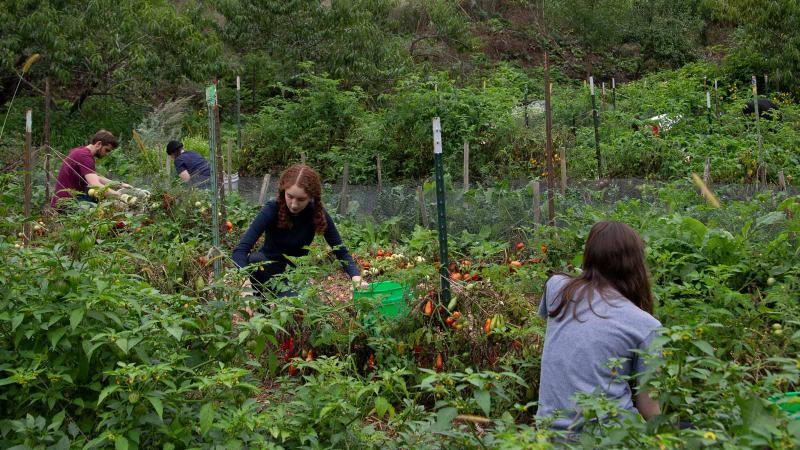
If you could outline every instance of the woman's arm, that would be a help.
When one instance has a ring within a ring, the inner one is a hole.
[[[275,222],[277,216],[276,211],[276,204],[273,202],[268,202],[262,209],[253,221],[233,251],[232,257],[236,265],[241,268],[247,266],[248,262],[248,255],[259,238],[265,231],[269,225]]]
[[[344,271],[352,278],[359,277],[356,281],[360,281],[360,271],[352,257],[344,245],[341,237],[331,217],[326,210],[325,215],[327,223],[327,228],[324,237],[327,243],[334,249],[333,251],[337,258],[341,263]]]
[[[660,406],[658,402],[650,397],[649,392],[643,389],[635,397],[635,405],[642,417],[648,420],[660,414]]]

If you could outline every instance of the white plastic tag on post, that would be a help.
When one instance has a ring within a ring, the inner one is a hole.
[[[237,90],[240,90],[240,76],[237,76],[236,79],[236,86]]]
[[[756,76],[754,74],[752,77],[751,84],[755,87],[757,84]]]
[[[709,91],[707,91],[706,94],[706,98],[707,108],[710,109],[711,109],[711,95]]]
[[[616,87],[615,80],[616,79],[612,78],[612,89],[615,89]]]
[[[593,97],[595,94],[595,90],[594,85],[593,76],[590,76],[589,79],[590,89],[590,93]]]
[[[442,154],[442,147],[441,130],[440,117],[434,117],[432,122],[433,130],[434,154]]]
[[[29,109],[26,112],[26,127],[25,129],[27,133],[31,133],[32,131],[32,111],[33,110]]]
[[[601,87],[602,85],[602,95],[604,96],[606,95],[605,82],[602,82]]]
[[[717,90],[718,88],[718,81],[716,78],[714,81],[714,89]]]

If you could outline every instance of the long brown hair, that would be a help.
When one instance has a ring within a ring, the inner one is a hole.
[[[651,286],[644,253],[644,244],[637,232],[624,223],[615,221],[602,221],[595,224],[591,229],[585,245],[581,274],[567,282],[559,295],[559,301],[555,309],[549,312],[549,316],[563,320],[571,304],[573,317],[577,319],[576,312],[578,304],[585,299],[589,302],[589,308],[594,312],[591,303],[592,295],[597,291],[605,301],[608,289],[614,289],[642,310],[653,314],[653,300]]]
[[[302,164],[295,164],[284,171],[281,176],[278,187],[277,199],[278,207],[278,228],[285,229],[289,229],[293,226],[290,217],[290,212],[286,204],[285,195],[285,191],[289,188],[295,185],[303,189],[310,198],[314,206],[314,221],[316,233],[321,234],[325,232],[327,228],[327,224],[321,198],[321,183],[319,175],[309,166]]]

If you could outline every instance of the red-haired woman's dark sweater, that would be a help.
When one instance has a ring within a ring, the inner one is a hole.
[[[290,263],[284,255],[293,256],[305,256],[310,252],[305,248],[311,244],[315,236],[314,211],[313,201],[309,203],[307,207],[296,216],[288,215],[293,225],[288,229],[278,229],[278,201],[272,200],[265,205],[250,226],[233,251],[233,260],[239,268],[247,266],[249,253],[262,234],[264,235],[264,243],[261,250],[267,260],[286,264]],[[327,226],[324,236],[327,243],[334,249],[333,251],[346,273],[352,277],[361,274],[343,242],[330,215],[325,211]]]

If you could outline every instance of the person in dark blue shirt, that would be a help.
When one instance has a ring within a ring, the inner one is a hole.
[[[191,151],[184,151],[183,144],[179,141],[170,141],[167,145],[166,151],[169,156],[173,158],[176,172],[183,182],[196,187],[209,187],[209,180],[211,174],[209,163],[198,153]]]
[[[279,181],[277,197],[264,206],[234,249],[232,257],[236,265],[241,268],[255,263],[261,266],[251,274],[250,281],[260,293],[264,293],[263,285],[273,277],[284,272],[291,263],[286,256],[305,256],[310,252],[306,247],[311,244],[316,234],[322,234],[341,264],[343,269],[355,283],[363,284],[360,274],[360,270],[344,245],[334,223],[322,204],[321,195],[321,182],[318,174],[309,166],[297,164],[284,171]],[[250,253],[254,246],[263,234],[264,242],[260,250]],[[279,293],[279,296],[295,295],[292,291]]]

